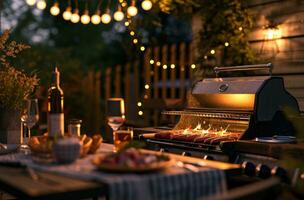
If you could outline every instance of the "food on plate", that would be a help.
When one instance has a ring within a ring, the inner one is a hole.
[[[103,157],[95,157],[93,160],[93,164],[94,164],[100,167],[104,167],[102,166],[109,167],[127,169],[141,169],[143,168],[156,166],[160,163],[165,162],[170,160],[168,156],[164,155],[151,154],[145,153],[137,149],[133,148],[129,148],[124,150],[117,153],[113,153],[105,156]]]

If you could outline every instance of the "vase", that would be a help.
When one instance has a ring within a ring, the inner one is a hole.
[[[21,142],[21,129],[20,116],[20,112],[16,110],[12,110],[0,109],[0,141],[1,143],[10,144],[20,144]]]

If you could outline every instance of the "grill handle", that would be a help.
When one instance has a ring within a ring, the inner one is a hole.
[[[214,68],[214,72],[215,72],[217,77],[220,72],[226,72],[239,71],[243,71],[260,70],[269,70],[269,74],[270,76],[272,75],[272,71],[273,67],[272,63],[266,63],[268,64],[264,64],[248,65],[237,66],[223,67],[216,67]]]

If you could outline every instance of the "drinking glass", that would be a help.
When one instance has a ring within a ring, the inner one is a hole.
[[[117,151],[123,148],[126,144],[132,140],[133,136],[133,129],[131,128],[129,128],[125,130],[118,130],[114,132],[113,133],[113,137],[115,150],[117,150]]]
[[[23,132],[23,145],[21,146],[25,147],[31,136],[31,128],[38,122],[39,118],[38,99],[29,99],[24,101],[24,107],[21,114],[21,122],[23,127],[23,125],[26,126],[28,129],[27,136]]]
[[[115,136],[115,132],[122,126],[125,120],[125,109],[124,100],[121,98],[109,98],[107,101],[107,116],[108,124],[111,128],[113,130],[113,140],[115,145],[115,141],[114,140],[118,137],[114,137]],[[115,147],[114,146],[114,151],[118,150]]]

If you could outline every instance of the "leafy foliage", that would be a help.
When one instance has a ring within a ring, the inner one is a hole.
[[[35,88],[38,84],[38,80],[36,76],[37,75],[29,76],[22,71],[14,68],[11,64],[10,59],[16,58],[19,53],[24,50],[30,48],[30,46],[24,44],[20,44],[15,41],[8,42],[10,31],[5,31],[0,37],[0,61],[1,65],[0,72],[0,108],[4,109],[13,110],[17,110],[21,109],[22,104],[23,100],[29,96],[33,92]]]

